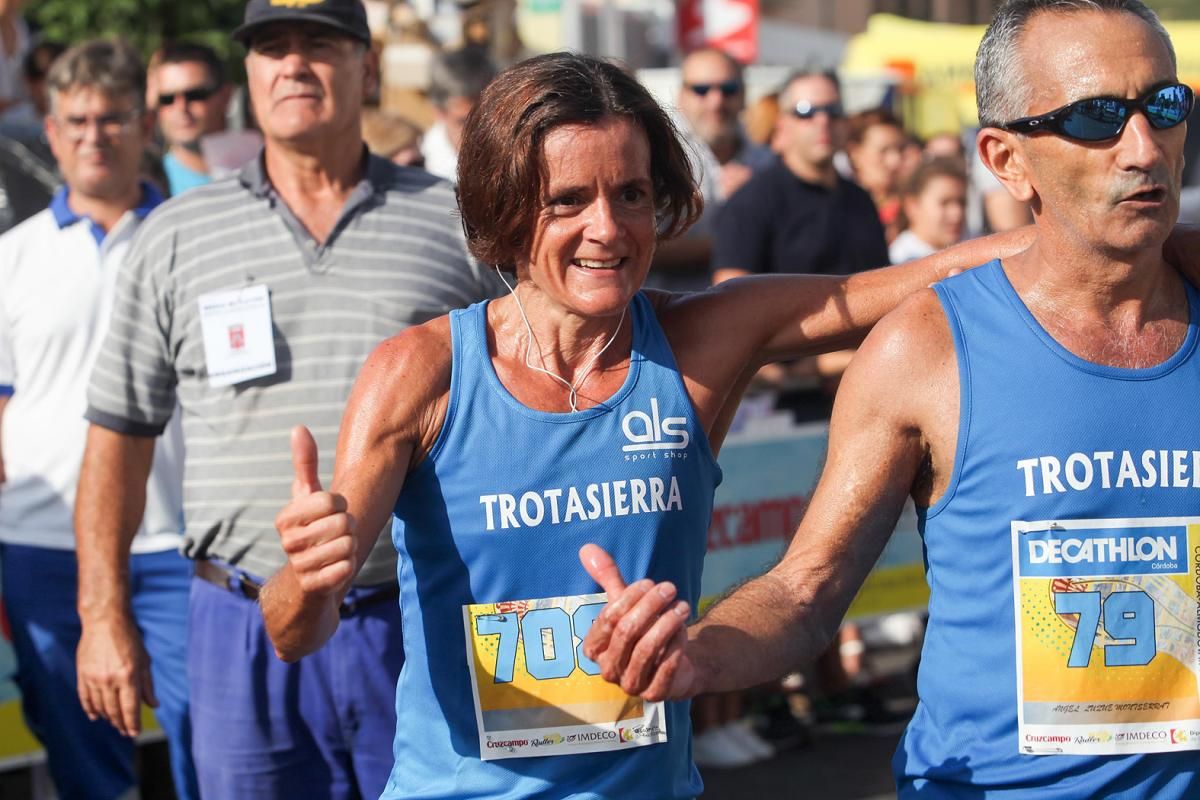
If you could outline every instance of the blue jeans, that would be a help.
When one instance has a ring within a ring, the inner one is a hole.
[[[106,720],[89,721],[78,701],[75,658],[82,627],[76,610],[77,564],[74,551],[0,544],[0,586],[12,631],[24,716],[29,727],[46,749],[49,769],[61,798],[116,798],[136,784],[133,741],[122,736]],[[186,673],[186,635],[188,592],[192,571],[190,563],[175,551],[133,555],[129,561],[132,610],[151,662],[151,673],[159,706],[155,714],[168,739],[175,788],[180,800],[199,798],[192,760]]]
[[[337,631],[323,648],[290,665],[275,657],[257,602],[196,578],[192,584],[188,675],[190,683],[197,772],[204,800],[291,798],[305,797],[350,800],[379,798],[393,765],[392,744],[396,729],[395,690],[403,658],[398,600],[394,599],[366,606],[342,620]],[[370,590],[353,589],[347,600],[368,595]]]

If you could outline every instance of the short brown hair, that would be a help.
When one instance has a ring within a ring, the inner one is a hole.
[[[885,108],[874,108],[851,115],[848,120],[847,143],[854,145],[861,145],[864,140],[869,129],[877,126],[892,127],[904,132],[904,126],[897,116]]]
[[[954,159],[946,157],[941,157],[924,161],[914,170],[904,183],[901,190],[902,196],[906,198],[919,196],[934,179],[941,177],[951,178],[966,184],[968,180],[968,176],[962,166]]]
[[[67,50],[52,63],[46,76],[48,92],[52,108],[58,93],[83,88],[97,89],[113,97],[129,96],[133,99],[138,109],[144,109],[145,99],[146,73],[139,54],[127,41],[116,37],[87,40]]]
[[[542,146],[549,131],[566,124],[593,124],[610,117],[626,117],[643,129],[649,142],[651,179],[661,238],[671,238],[684,232],[700,215],[703,202],[678,132],[663,109],[636,79],[613,64],[587,56],[562,52],[530,58],[502,72],[484,91],[466,122],[459,155],[458,194],[463,223],[471,253],[481,262],[513,271],[518,260],[527,253],[533,238],[532,225],[542,201],[541,195],[546,177]]]
[[[158,60],[154,67],[170,64],[200,63],[208,73],[210,83],[213,88],[223,87],[227,82],[226,69],[218,54],[212,48],[197,42],[171,42],[164,44],[157,52]]]
[[[968,186],[968,175],[956,158],[940,157],[924,161],[912,171],[901,187],[901,197],[903,201],[916,200],[935,179],[942,177],[959,181],[964,186]],[[902,202],[897,221],[900,231],[908,228],[912,225]]]

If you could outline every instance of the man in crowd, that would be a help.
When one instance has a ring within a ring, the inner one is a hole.
[[[794,542],[778,567],[742,587],[686,632],[668,587],[639,584],[627,593],[607,556],[585,547],[584,562],[615,600],[590,631],[585,649],[609,678],[648,696],[675,696],[757,683],[818,653],[876,559],[910,493],[920,507],[932,601],[919,683],[921,703],[893,761],[901,797],[1195,797],[1200,790],[1195,761],[1197,595],[1192,557],[1197,509],[1193,455],[1200,447],[1200,423],[1192,409],[1200,384],[1200,294],[1163,260],[1162,247],[1177,213],[1190,89],[1178,82],[1174,49],[1156,16],[1137,0],[1010,0],[998,12],[980,47],[976,70],[981,156],[1010,193],[1035,210],[1036,241],[1025,253],[971,270],[914,297],[875,328],[846,375],[833,417],[827,466]]]
[[[201,141],[204,136],[225,130],[232,88],[226,78],[224,65],[212,49],[203,45],[191,43],[167,44],[161,51],[153,79],[159,126],[167,147],[162,163],[172,197],[211,180],[201,149]]]
[[[871,197],[863,188],[838,174],[833,157],[845,145],[846,125],[838,81],[832,73],[800,73],[790,77],[782,92],[777,137],[782,152],[773,164],[753,175],[729,200],[718,215],[711,268],[713,284],[748,274],[785,272],[848,274],[889,264],[884,230]],[[757,375],[759,384],[786,389],[797,379],[819,378],[825,381],[831,394],[854,351],[839,351],[785,365],[768,365]],[[807,416],[810,401],[787,397],[783,404],[803,407],[797,412]],[[828,411],[828,403],[819,401],[817,414]]]
[[[54,783],[63,797],[119,797],[135,789],[134,748],[129,727],[104,721],[96,697],[84,694],[82,708],[76,693],[96,666],[94,650],[81,640],[81,621],[91,610],[81,597],[77,612],[77,567],[72,512],[87,433],[86,384],[110,316],[116,273],[142,220],[161,199],[151,185],[138,181],[140,159],[154,121],[143,109],[145,74],[137,52],[120,40],[92,40],[61,55],[46,75],[49,109],[45,130],[65,184],[46,209],[0,238],[0,396],[0,414],[4,431],[0,452],[0,556],[4,600],[12,630],[23,708],[29,727],[44,745]],[[152,472],[143,472],[129,490],[145,498],[145,512],[129,517],[131,541],[117,567],[129,580],[124,619],[153,659],[154,670],[139,675],[138,694],[158,710],[158,719],[167,733],[177,794],[182,798],[198,798],[191,761],[185,650],[190,564],[177,553],[182,531],[182,455],[178,425],[170,426],[160,441]],[[93,545],[89,531],[83,529],[77,546],[82,554]]]
[[[884,228],[869,193],[837,172],[833,157],[845,144],[847,131],[839,84],[833,73],[803,72],[791,76],[781,93],[776,139],[782,151],[774,163],[753,175],[728,201],[717,218],[712,264],[713,284],[749,274],[785,272],[848,274],[889,264]],[[757,384],[784,391],[780,406],[791,408],[800,418],[827,417],[831,395],[854,352],[848,349],[786,364],[765,366],[757,375]],[[807,385],[814,379],[820,380],[826,395],[789,393],[790,388]]]
[[[497,68],[483,47],[469,45],[458,50],[439,54],[433,62],[429,97],[434,106],[437,121],[425,134],[421,144],[425,169],[437,176],[452,181],[457,181],[457,162],[463,127],[469,114],[484,89],[496,75]]]
[[[697,177],[705,203],[704,214],[684,237],[661,243],[655,255],[654,268],[668,289],[701,289],[708,281],[708,268],[712,255],[714,223],[721,207],[750,177],[753,172],[771,164],[775,158],[768,148],[749,142],[741,123],[741,115],[746,107],[742,65],[722,50],[704,47],[691,53],[680,64],[682,83],[676,105],[682,118],[681,129],[695,154]]]
[[[404,169],[367,154],[360,135],[361,108],[374,76],[365,11],[359,0],[319,0],[302,4],[252,0],[234,37],[246,44],[249,93],[266,149],[234,178],[200,187],[168,203],[148,221],[120,276],[113,325],[92,376],[88,397],[89,435],[77,507],[77,526],[97,542],[81,565],[80,592],[94,611],[87,633],[109,643],[113,670],[87,687],[123,716],[134,716],[144,662],[125,618],[129,588],[120,568],[141,503],[135,488],[149,467],[152,444],[180,402],[187,450],[185,554],[196,560],[189,619],[189,665],[197,771],[202,792],[207,797],[375,797],[381,793],[392,765],[395,684],[402,661],[395,555],[388,536],[382,535],[342,608],[342,626],[325,648],[295,665],[278,661],[264,632],[256,600],[260,581],[286,563],[273,520],[289,496],[289,430],[307,424],[325,452],[332,453],[344,404],[359,367],[377,341],[494,292],[483,268],[468,258],[450,187],[420,171]]]
[[[682,83],[678,98],[678,108],[688,126],[686,131],[706,169],[702,186],[706,203],[720,203],[734,194],[750,177],[753,171],[768,165],[775,159],[768,148],[750,142],[741,126],[741,115],[745,108],[745,88],[741,63],[723,51],[715,48],[704,48],[691,52],[680,65]]]
[[[801,73],[790,78],[782,92],[778,134],[782,150],[777,162],[753,175],[727,202],[717,220],[712,266],[714,283],[745,274],[784,272],[826,272],[832,274],[847,274],[888,264],[884,231],[870,197],[862,188],[840,176],[834,165],[834,154],[843,146],[846,132],[839,85],[834,75],[825,73]]]

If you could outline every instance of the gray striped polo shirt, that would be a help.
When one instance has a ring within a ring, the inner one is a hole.
[[[400,168],[371,155],[365,173],[324,246],[312,239],[268,184],[260,156],[235,177],[189,191],[158,208],[143,225],[118,278],[111,325],[89,383],[87,419],[123,434],[158,436],[179,403],[186,447],[184,488],[186,525],[184,551],[190,558],[218,558],[259,577],[267,577],[286,562],[273,520],[289,499],[292,479],[288,431],[296,424],[308,425],[318,443],[322,484],[328,488],[341,414],[360,365],[381,340],[454,309],[498,293],[502,286],[468,255],[451,186],[422,171]],[[197,299],[207,293],[257,285],[268,287],[277,367],[275,374],[227,386],[210,386]],[[355,583],[369,586],[395,580],[395,554],[385,529]]]

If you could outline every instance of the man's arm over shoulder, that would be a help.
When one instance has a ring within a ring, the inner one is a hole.
[[[429,453],[441,430],[449,398],[451,367],[450,321],[445,317],[408,329],[378,346],[366,361],[357,378],[342,419],[332,486],[325,492],[316,479],[316,449],[305,429],[293,430],[293,461],[296,474],[292,500],[277,516],[276,523],[288,561],[264,586],[260,599],[266,627],[280,658],[291,661],[319,648],[337,630],[339,606],[393,509],[407,473]]]

